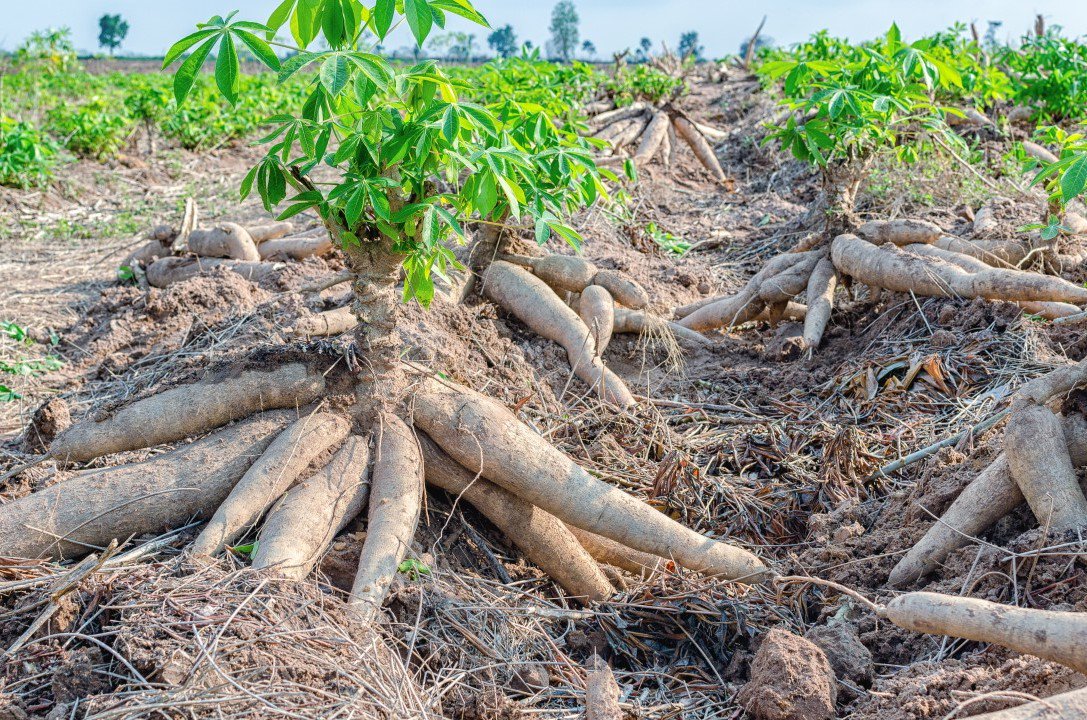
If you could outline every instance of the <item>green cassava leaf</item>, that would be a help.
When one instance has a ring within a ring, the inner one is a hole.
[[[275,71],[279,71],[281,64],[277,56],[268,43],[262,40],[257,36],[247,31],[235,29],[234,33],[258,59],[271,69]]]
[[[1087,183],[1087,154],[1077,156],[1067,168],[1061,177],[1060,186],[1063,201],[1067,203],[1082,194]]]
[[[346,55],[337,54],[331,56],[322,63],[320,74],[320,81],[330,95],[335,96],[341,93],[350,79],[349,67],[351,62]]]
[[[384,40],[390,29],[394,15],[396,3],[395,0],[378,0],[374,9],[373,22],[374,30],[379,39]]]
[[[233,105],[237,103],[240,80],[240,68],[239,61],[232,37],[228,33],[223,35],[219,45],[218,55],[215,67],[215,80],[221,94]]]
[[[176,101],[179,106],[183,103],[191,90],[197,75],[202,67],[216,41],[215,36],[200,45],[182,64],[175,75],[174,82],[174,90]]]
[[[430,33],[433,23],[433,14],[427,0],[404,0],[404,11],[409,27],[417,42],[421,46],[426,40]]]
[[[162,66],[163,70],[172,64],[187,50],[202,40],[218,33],[217,29],[204,29],[187,36],[173,45],[165,55]]]
[[[273,12],[269,17],[267,24],[268,28],[268,40],[273,39],[274,35],[282,26],[286,24],[290,16],[296,5],[297,0],[284,0]]]

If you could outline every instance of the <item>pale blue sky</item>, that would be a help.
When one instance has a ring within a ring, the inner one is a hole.
[[[1087,34],[1087,2],[1062,0],[997,0],[989,2],[967,2],[959,0],[909,0],[897,4],[880,0],[779,0],[763,3],[722,0],[574,0],[581,16],[581,36],[594,42],[602,55],[635,44],[644,36],[674,45],[681,31],[697,30],[710,56],[735,52],[741,40],[751,32],[764,13],[769,16],[765,32],[783,44],[801,40],[817,29],[828,28],[832,33],[858,39],[872,37],[896,20],[908,37],[942,29],[955,21],[977,20],[983,31],[986,19],[1003,20],[1002,37],[1018,38],[1032,24],[1035,13],[1043,13],[1051,23],[1061,23],[1071,35]],[[0,48],[12,50],[31,30],[62,24],[71,27],[80,50],[97,50],[97,18],[105,12],[121,12],[132,27],[123,50],[160,55],[169,44],[208,17],[239,8],[247,18],[264,20],[277,0],[4,0],[0,0]],[[554,0],[475,0],[493,26],[513,24],[521,40],[530,39],[540,46],[547,38],[547,27]],[[390,48],[408,43],[406,33],[389,41]],[[485,39],[486,30],[472,30]],[[468,29],[458,23],[456,29]]]

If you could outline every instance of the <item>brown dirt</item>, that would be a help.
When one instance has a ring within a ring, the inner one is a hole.
[[[779,628],[774,628],[763,638],[752,665],[750,679],[740,692],[737,701],[757,720],[827,720],[835,716],[836,690],[835,675],[825,655],[814,643]]]
[[[616,336],[604,357],[638,394],[662,401],[625,417],[603,410],[571,375],[565,353],[477,297],[464,306],[407,307],[404,333],[410,359],[499,398],[590,470],[696,529],[752,545],[785,570],[839,581],[879,600],[893,563],[999,449],[999,428],[878,481],[869,479],[878,466],[971,425],[996,411],[1019,384],[1064,360],[1087,356],[1087,333],[1028,320],[1011,304],[888,296],[871,304],[863,292],[833,317],[822,347],[811,361],[782,362],[776,348],[797,326],[743,328],[677,359],[641,337]],[[1046,695],[1076,686],[1083,679],[1048,663],[971,643],[957,643],[895,630],[825,589],[745,590],[675,571],[642,582],[626,577],[626,590],[588,617],[570,611],[562,594],[470,507],[432,492],[414,552],[431,574],[401,580],[389,603],[394,619],[381,633],[425,689],[440,693],[448,717],[503,719],[578,708],[581,663],[596,651],[607,658],[632,709],[666,718],[719,716],[739,708],[735,691],[750,679],[752,659],[775,625],[813,634],[839,672],[838,717],[935,719],[980,694],[1015,691]],[[253,202],[239,207],[231,195],[250,156],[239,149],[135,168],[74,165],[70,182],[43,194],[4,191],[0,211],[20,228],[0,262],[0,303],[44,344],[55,329],[63,369],[15,382],[24,399],[0,407],[3,468],[24,456],[18,442],[34,411],[48,401],[58,423],[62,401],[77,419],[236,362],[278,362],[286,351],[338,361],[350,350],[347,337],[294,346],[283,331],[300,315],[344,303],[342,287],[306,299],[285,291],[338,270],[336,260],[288,264],[275,282],[261,288],[229,272],[212,273],[162,291],[115,284],[112,266],[139,238],[108,235],[49,243],[57,219],[86,223],[93,214],[142,207],[148,227],[177,220],[179,203],[190,189],[223,220],[255,220],[265,215]],[[246,599],[261,580],[215,567],[195,574],[172,557],[185,538],[156,560],[97,575],[71,596],[72,617],[166,691],[141,686],[117,658],[88,641],[39,640],[0,676],[0,715],[71,713],[70,699],[84,698],[89,708],[145,707],[159,691],[203,716],[195,698],[208,693],[240,716],[268,709],[223,678],[260,694],[284,692],[283,708],[333,702],[311,688],[324,688],[346,703],[362,656],[354,630],[340,624],[336,589],[349,585],[365,523],[355,523],[337,541],[315,582],[277,590],[273,600]],[[718,155],[740,188],[734,195],[719,190],[687,151],[672,170],[652,164],[634,189],[634,214],[618,224],[596,211],[580,219],[589,260],[630,274],[650,291],[653,312],[740,287],[764,260],[795,242],[795,227],[818,192],[811,171],[759,141],[773,102],[751,79],[736,75],[722,86],[699,82],[685,104],[690,113],[731,133]],[[1025,507],[1002,521],[981,539],[1000,549],[980,554],[975,544],[952,555],[923,588],[1039,607],[1087,610],[1084,570],[1056,538],[1043,538]],[[915,214],[962,233],[967,225],[954,207],[963,201],[961,170],[952,163],[897,177],[894,193],[875,178],[860,200],[865,218]],[[9,645],[36,616],[38,593],[4,595],[0,638]],[[63,479],[65,474],[43,465],[0,489],[4,500]],[[658,248],[646,230],[649,222],[697,246],[682,258]],[[1032,200],[1000,201],[998,217],[1008,227],[1038,213]],[[50,569],[0,561],[0,581],[36,576]],[[191,677],[193,660],[218,637],[220,653]],[[307,656],[279,656],[297,632]],[[998,159],[1003,139],[989,138],[986,152]],[[1011,701],[991,699],[970,709],[995,709]],[[128,453],[102,462],[132,461],[148,453]],[[90,664],[95,682],[73,669]],[[44,437],[55,418],[38,423]]]

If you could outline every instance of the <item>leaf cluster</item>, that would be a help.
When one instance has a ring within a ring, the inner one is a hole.
[[[820,33],[789,57],[777,52],[758,67],[759,75],[781,86],[784,97],[782,104],[791,111],[783,122],[773,127],[765,142],[776,142],[802,160],[818,166],[862,161],[879,150],[890,149],[902,162],[916,159],[917,143],[934,134],[954,143],[946,125],[937,94],[962,89],[962,75],[934,51],[931,38],[906,44],[895,24],[881,39],[855,46]]]
[[[284,0],[264,24],[216,16],[173,46],[165,58],[165,65],[181,61],[173,79],[177,102],[183,104],[197,83],[199,71],[214,47],[217,51],[215,78],[220,95],[235,104],[243,93],[235,45],[243,45],[263,64],[277,73],[280,84],[304,77],[299,104],[268,119],[271,130],[260,140],[268,152],[246,177],[241,188],[243,197],[256,191],[269,209],[286,202],[281,219],[312,210],[322,219],[334,238],[346,247],[363,243],[387,243],[404,257],[405,295],[427,305],[434,295],[433,277],[456,263],[447,241],[465,238],[465,222],[531,222],[541,243],[553,232],[576,246],[582,239],[562,218],[606,196],[605,180],[617,180],[613,173],[598,169],[574,126],[557,123],[544,104],[513,95],[483,103],[471,101],[473,89],[430,60],[408,67],[395,66],[371,51],[366,38],[384,39],[395,23],[406,22],[419,44],[452,13],[481,24],[486,22],[467,0],[380,0],[368,6],[353,0]],[[297,44],[282,61],[272,50],[271,40],[281,28],[288,28]],[[310,49],[321,36],[329,49]]]
[[[29,123],[18,121],[6,116],[0,116],[0,185],[26,189],[43,186],[52,176],[52,172],[56,164],[56,146],[51,139]]]

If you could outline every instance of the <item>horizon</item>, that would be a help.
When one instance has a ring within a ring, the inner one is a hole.
[[[604,61],[625,48],[636,48],[641,37],[651,38],[656,53],[664,42],[674,49],[682,32],[697,31],[707,59],[735,54],[744,40],[752,34],[765,12],[768,18],[762,35],[785,47],[801,41],[820,29],[856,41],[876,37],[896,21],[906,37],[917,37],[961,23],[977,22],[983,34],[990,19],[1003,23],[996,34],[1000,41],[1015,42],[1031,28],[1036,14],[1042,14],[1049,25],[1062,25],[1067,36],[1076,37],[1087,34],[1087,6],[1071,7],[1055,2],[1038,2],[1028,7],[1008,0],[989,3],[938,3],[928,0],[889,12],[886,6],[873,0],[845,0],[826,3],[819,7],[789,0],[775,4],[772,11],[756,6],[725,9],[711,0],[627,0],[574,0],[580,16],[580,41],[590,40],[597,48],[595,59]],[[170,45],[209,17],[241,7],[241,16],[262,21],[275,3],[271,0],[194,0],[184,6],[156,7],[133,0],[55,0],[46,7],[25,6],[9,10],[4,29],[0,33],[0,50],[12,51],[33,31],[53,27],[70,27],[79,54],[94,55],[105,53],[97,44],[98,18],[105,13],[120,13],[130,24],[130,31],[117,56],[161,56]],[[494,28],[512,24],[519,44],[530,39],[537,48],[545,47],[553,2],[518,8],[499,0],[476,0],[475,4]],[[447,29],[476,35],[481,54],[492,54],[485,40],[491,31],[451,16]],[[412,45],[412,38],[405,28],[398,28],[383,45],[389,53]],[[638,8],[641,25],[627,28],[613,22],[616,14]]]

